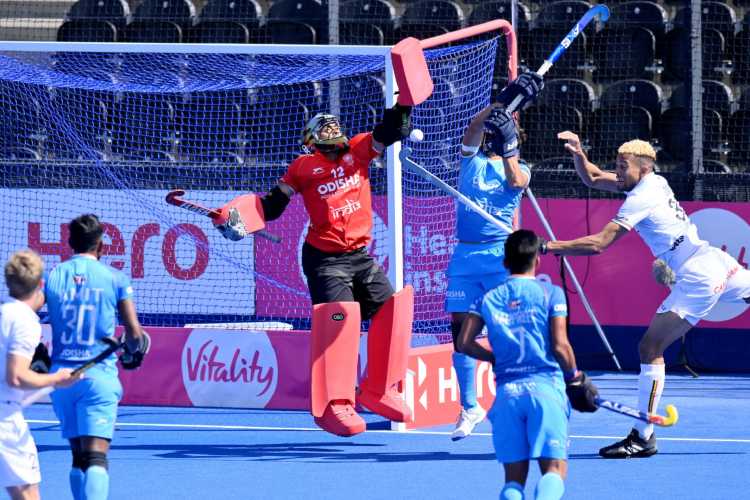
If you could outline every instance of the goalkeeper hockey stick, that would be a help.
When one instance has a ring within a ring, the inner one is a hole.
[[[403,166],[430,183],[438,189],[457,200],[482,217],[488,222],[501,229],[509,234],[513,232],[512,228],[497,219],[490,214],[482,207],[475,202],[464,195],[454,188],[443,181],[420,165],[409,158],[412,151],[407,147],[402,147],[399,157]]]
[[[604,399],[597,397],[596,404],[601,408],[645,422],[664,427],[672,426],[677,423],[679,416],[678,412],[675,406],[670,404],[665,406],[666,415],[652,414],[645,413],[617,402]]]
[[[205,207],[197,203],[186,200],[181,197],[185,194],[185,190],[171,190],[166,197],[166,202],[169,204],[186,209],[195,213],[206,216],[214,220],[220,218],[222,214],[219,209],[213,209]],[[261,229],[256,231],[251,231],[251,233],[261,236],[275,243],[281,242],[281,238],[278,236]],[[241,217],[242,215],[242,208],[239,208]]]
[[[87,371],[113,354],[121,349],[125,346],[124,336],[117,339],[107,338],[101,340],[109,345],[109,347],[84,364],[73,370],[71,376],[75,376]],[[29,393],[21,402],[21,407],[27,407],[53,392],[56,388],[52,387],[45,387]]]
[[[578,36],[593,19],[598,16],[600,22],[605,22],[608,20],[610,13],[606,5],[600,4],[589,9],[562,40],[555,49],[539,68],[536,73],[540,76],[544,76],[548,71],[569,47]],[[515,112],[523,97],[522,95],[518,95],[508,106],[508,111]]]

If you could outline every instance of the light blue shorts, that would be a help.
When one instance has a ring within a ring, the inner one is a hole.
[[[508,276],[507,272],[498,272],[500,273],[450,276],[446,293],[445,304],[445,311],[450,313],[457,312],[468,312],[471,305],[479,298],[489,291],[505,282]]]
[[[536,377],[498,384],[496,398],[488,416],[493,428],[493,442],[497,459],[500,463],[510,463],[542,458],[567,460],[568,438],[568,421],[571,409],[561,381]]]
[[[122,396],[123,390],[117,374],[117,369],[113,366],[95,366],[86,372],[83,379],[70,387],[56,390],[51,395],[54,411],[61,423],[63,439],[68,439],[86,436],[90,436],[108,439],[112,440],[117,414],[118,404]],[[51,371],[55,371],[63,366],[55,365]]]

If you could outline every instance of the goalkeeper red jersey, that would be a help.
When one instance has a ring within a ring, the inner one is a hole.
[[[306,239],[307,243],[322,251],[334,253],[348,252],[365,246],[371,241],[372,215],[371,190],[369,176],[369,162],[380,154],[373,149],[372,133],[361,133],[351,138],[349,151],[333,161],[318,153],[302,155],[295,159],[289,167],[281,182],[288,185],[301,194],[310,219],[310,225]]]

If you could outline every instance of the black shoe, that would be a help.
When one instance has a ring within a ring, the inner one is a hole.
[[[637,430],[634,428],[626,438],[609,446],[600,449],[599,454],[604,458],[618,459],[627,458],[639,458],[652,456],[658,452],[656,444],[656,438],[653,432],[647,441],[641,438]]]

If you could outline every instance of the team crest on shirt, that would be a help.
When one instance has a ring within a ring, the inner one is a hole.
[[[522,303],[520,300],[514,300],[509,303],[509,309],[519,309]]]
[[[74,283],[78,286],[82,286],[86,281],[86,280],[85,276],[81,275],[74,275],[73,278]]]
[[[354,160],[353,159],[353,155],[352,157],[351,153],[347,153],[343,155],[342,160],[344,164],[348,165],[352,165]]]
[[[325,170],[321,167],[315,167],[314,169],[313,167],[312,174],[315,175],[319,175],[323,173],[324,171]]]

